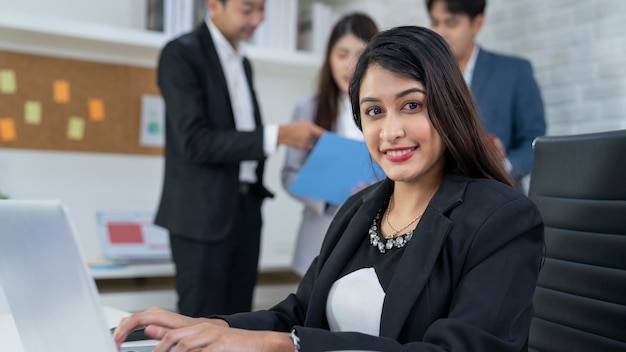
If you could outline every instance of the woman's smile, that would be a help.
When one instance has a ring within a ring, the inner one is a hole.
[[[381,150],[381,151],[389,161],[394,162],[403,162],[411,158],[415,153],[413,153],[417,150],[418,146],[412,146],[410,147],[400,147],[386,148]]]

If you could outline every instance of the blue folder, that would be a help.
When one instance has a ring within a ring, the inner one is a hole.
[[[348,139],[327,131],[320,138],[301,169],[298,176],[289,189],[291,193],[315,199],[320,199],[332,204],[341,205],[350,196],[362,188],[360,182],[368,185],[385,177],[384,172],[371,157],[364,142]]]

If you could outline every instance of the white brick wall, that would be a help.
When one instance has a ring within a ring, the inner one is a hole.
[[[626,0],[487,0],[486,21],[478,40],[479,44],[491,50],[522,56],[532,61],[545,104],[549,135],[573,134],[622,129],[626,129]],[[429,26],[424,0],[388,0],[383,15],[383,27],[407,24]]]

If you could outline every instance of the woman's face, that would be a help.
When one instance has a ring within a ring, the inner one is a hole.
[[[431,123],[426,104],[426,94],[425,87],[421,82],[401,76],[374,64],[368,68],[362,80],[359,92],[359,103],[363,135],[369,151],[374,160],[379,164],[389,178],[397,182],[431,182],[441,179],[443,172],[445,147],[440,136]]]
[[[352,77],[358,58],[366,46],[366,42],[351,34],[346,34],[337,41],[331,49],[329,59],[332,76],[340,91],[347,94],[349,83]]]

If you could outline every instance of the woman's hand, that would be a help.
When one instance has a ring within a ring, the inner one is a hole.
[[[375,179],[372,179],[368,184],[362,181],[358,182],[358,183],[354,188],[353,186],[351,190],[353,195],[354,194],[355,194],[371,185],[372,185],[379,181]]]
[[[153,352],[181,352],[204,351],[221,351],[260,352],[265,351],[270,352],[290,352],[294,350],[293,342],[287,333],[264,331],[253,331],[231,328],[222,324],[216,324],[211,320],[206,320],[201,323],[177,329],[169,329],[158,326],[149,326],[151,335],[160,340],[159,344],[154,348]]]
[[[290,352],[294,350],[293,342],[287,333],[264,331],[253,331],[231,328],[226,321],[220,319],[192,318],[158,308],[151,308],[143,312],[136,313],[122,319],[115,331],[113,337],[118,349],[130,333],[134,330],[145,327],[145,334],[149,337],[160,341],[153,351],[158,352],[223,351],[247,351]]]
[[[122,319],[114,332],[113,337],[118,349],[130,333],[137,329],[145,327],[145,334],[152,338],[159,339],[159,336],[163,336],[167,331],[195,325],[205,322],[215,325],[228,326],[225,321],[218,319],[192,318],[158,308],[154,307],[142,312],[133,314]]]

